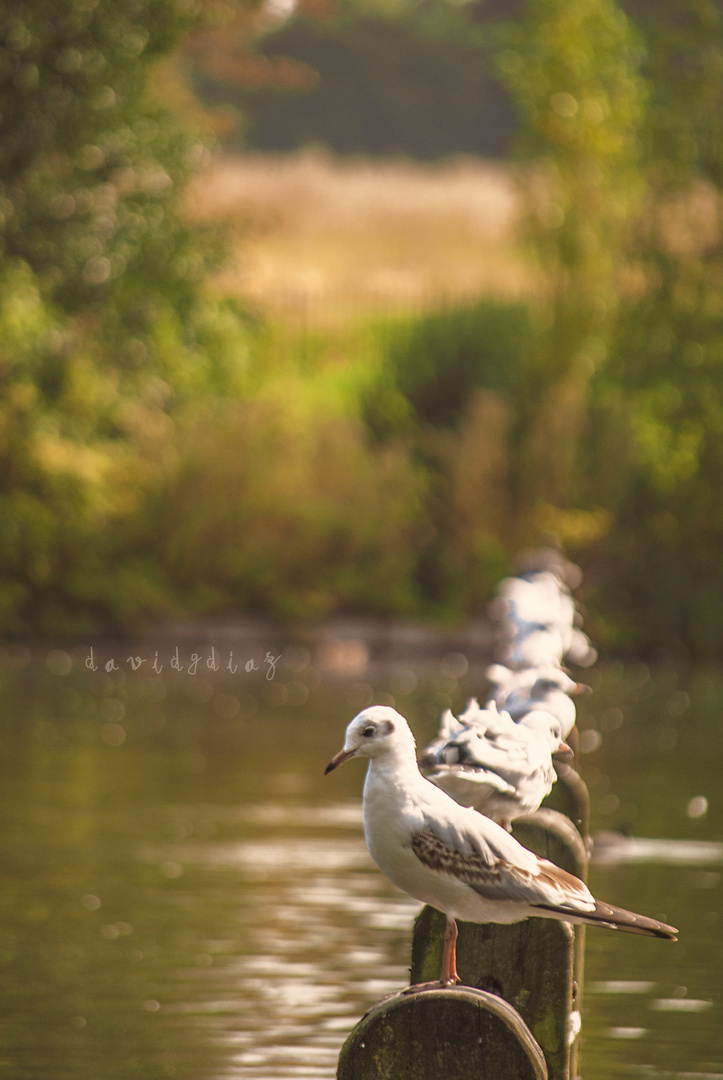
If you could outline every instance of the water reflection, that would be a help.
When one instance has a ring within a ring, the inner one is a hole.
[[[455,649],[415,668],[407,655],[385,667],[356,647],[323,653],[325,668],[315,666],[313,649],[300,645],[281,656],[273,682],[258,673],[206,672],[193,683],[186,672],[92,671],[64,650],[10,653],[0,671],[2,842],[2,1033],[6,1080],[70,1080],[88,1074],[99,1080],[334,1077],[339,1046],[370,1003],[407,982],[414,903],[387,883],[368,858],[361,830],[362,765],[326,779],[321,775],[362,695],[397,702],[424,743],[436,728],[439,708],[480,689],[480,671]],[[587,934],[582,1067],[585,1080],[633,1077],[723,1076],[723,935],[720,924],[723,803],[720,795],[723,677],[718,671],[672,672],[614,665],[595,674],[595,694],[585,701],[581,727],[597,735],[583,740],[582,770],[592,789],[594,831],[606,834],[591,868],[591,887],[602,898],[677,924],[682,938],[676,946],[598,930]]]
[[[595,834],[592,857],[595,864],[612,864],[636,862],[670,863],[688,866],[697,865],[715,865],[723,862],[723,843],[719,842],[698,840],[674,840],[645,838],[626,836],[618,832],[600,830]],[[710,880],[715,883],[719,875],[710,875]]]

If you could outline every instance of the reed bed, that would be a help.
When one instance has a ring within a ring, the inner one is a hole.
[[[289,156],[251,155],[218,158],[189,191],[190,214],[197,220],[221,224],[231,241],[233,255],[215,284],[224,293],[249,299],[270,315],[314,327],[399,311],[415,312],[439,304],[465,302],[485,294],[505,298],[523,297],[534,290],[535,272],[519,238],[520,200],[512,167],[465,158],[429,166],[409,161],[338,160],[317,150]]]

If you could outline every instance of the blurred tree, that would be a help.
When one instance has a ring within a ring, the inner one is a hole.
[[[648,192],[630,246],[630,266],[609,366],[595,377],[593,415],[597,453],[591,479],[614,511],[617,525],[603,548],[593,553],[609,583],[604,594],[604,609],[618,641],[717,656],[723,643],[723,515],[719,482],[723,471],[723,73],[723,11],[713,0],[667,0],[655,5],[637,3],[634,10],[647,45],[644,73],[649,85],[649,105],[640,138]],[[615,608],[628,613],[627,619],[614,619]]]
[[[201,7],[178,0],[76,0],[59,5],[46,0],[31,4],[10,0],[0,10],[0,96],[3,125],[0,164],[0,626],[19,632],[33,625],[51,631],[91,626],[95,615],[126,617],[163,597],[163,588],[133,549],[124,524],[163,464],[168,442],[168,413],[200,390],[224,393],[238,387],[246,351],[241,314],[208,298],[199,287],[217,259],[210,238],[184,224],[178,210],[183,182],[208,152],[153,98],[148,86],[157,58],[172,49],[204,13]]]
[[[543,525],[584,546],[598,586],[592,601],[604,618],[599,629],[611,645],[642,649],[686,650],[696,656],[717,655],[723,642],[723,518],[719,490],[723,459],[723,118],[723,11],[711,0],[626,1],[626,15],[609,0],[590,0],[570,6],[557,0],[527,0],[525,19],[511,28],[499,60],[501,74],[521,109],[526,157],[539,169],[531,190],[531,234],[541,266],[550,281],[550,329],[542,338],[520,412],[521,452],[516,465],[523,529]]]
[[[237,107],[244,117],[240,125],[227,134],[227,146],[282,153],[312,145],[322,145],[338,154],[407,155],[424,161],[461,153],[498,157],[506,154],[515,120],[511,105],[493,70],[494,27],[503,13],[488,0],[459,4],[445,0],[390,0],[302,0],[288,19],[266,24],[254,43],[255,48],[218,62],[199,64],[197,84],[204,102]],[[507,18],[517,4],[506,4],[504,14]]]
[[[590,376],[608,359],[628,236],[643,193],[639,140],[648,89],[640,73],[642,54],[640,41],[615,0],[527,0],[522,20],[506,28],[497,66],[518,107],[521,123],[519,149],[532,168],[526,178],[529,236],[547,283],[548,326],[528,364],[520,404],[518,435],[521,445],[515,474],[522,532],[536,525],[565,532],[566,508],[580,504],[580,451]],[[604,521],[591,505],[591,524]]]

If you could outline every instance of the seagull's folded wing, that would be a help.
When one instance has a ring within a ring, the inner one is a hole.
[[[453,764],[451,765],[439,765],[427,778],[445,791],[448,784],[459,778],[474,785],[487,786],[496,792],[513,795],[515,794],[515,787],[498,773],[491,769],[467,764]]]
[[[485,899],[515,901],[536,907],[566,908],[571,914],[594,911],[595,901],[582,881],[529,851],[492,822],[485,821],[484,834],[478,829],[460,829],[457,823],[446,827],[438,822],[430,821],[427,827],[415,832],[411,839],[411,847],[418,859],[429,868],[458,879]]]
[[[458,793],[474,790],[480,798],[494,793],[515,796],[516,788],[501,776],[493,771],[480,767],[475,767],[459,764],[453,765],[438,765],[432,773],[428,774],[428,779],[456,799]]]

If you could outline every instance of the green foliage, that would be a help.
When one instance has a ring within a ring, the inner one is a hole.
[[[535,164],[527,194],[530,239],[547,281],[550,310],[548,331],[541,339],[536,362],[537,376],[530,379],[524,420],[527,448],[521,455],[518,483],[522,514],[529,514],[539,502],[564,508],[579,497],[577,449],[585,412],[588,382],[592,372],[606,360],[615,321],[625,241],[643,191],[638,147],[647,90],[640,73],[641,45],[630,24],[614,0],[587,0],[571,5],[563,0],[527,0],[523,21],[507,29],[497,66],[517,105],[522,119],[521,150]],[[530,466],[542,459],[547,461],[547,471]],[[552,444],[557,448],[554,455],[543,451]]]
[[[511,474],[519,422],[519,394],[526,381],[537,329],[538,311],[523,302],[483,299],[475,303],[429,311],[418,316],[378,322],[375,337],[376,367],[361,391],[361,409],[367,425],[381,444],[403,438],[411,458],[419,462],[427,479],[424,503],[425,527],[413,552],[415,589],[422,609],[451,620],[482,609],[491,596],[493,584],[509,570],[515,523],[510,500]]]
[[[530,379],[521,428],[528,433],[516,463],[521,522],[571,523],[570,511],[587,513],[590,530],[581,562],[588,562],[598,580],[589,605],[600,614],[599,635],[610,647],[684,649],[703,656],[718,649],[723,638],[723,579],[718,556],[723,539],[718,487],[723,455],[723,304],[723,249],[720,238],[723,132],[718,104],[723,90],[723,20],[718,5],[677,0],[650,6],[630,0],[626,17],[612,0],[589,0],[573,5],[554,0],[527,0],[525,19],[510,29],[499,62],[501,75],[521,110],[524,152],[537,170],[530,196],[531,238],[549,284],[550,328],[540,343],[536,378]]]
[[[84,628],[92,617],[88,609],[75,609],[81,567],[95,564],[109,554],[104,532],[138,503],[148,471],[159,458],[157,423],[152,403],[118,401],[118,378],[94,364],[94,353],[40,294],[36,279],[24,262],[7,260],[0,276],[0,453],[3,474],[0,483],[0,619],[7,630],[22,632],[32,621],[47,631]],[[116,574],[104,564],[106,601]],[[144,467],[136,459],[142,446],[148,455]]]
[[[295,379],[282,379],[255,400],[206,406],[182,428],[183,454],[175,480],[160,493],[147,522],[146,545],[168,569],[185,609],[198,613],[230,609],[264,613],[287,619],[318,617],[340,608],[369,612],[400,613],[412,611],[417,603],[412,580],[414,560],[410,558],[420,527],[425,479],[398,443],[373,448],[358,420],[326,401],[323,407],[308,380],[303,388]]]
[[[0,150],[3,221],[0,252],[5,259],[23,259],[36,275],[41,295],[79,323],[111,359],[122,387],[136,393],[149,375],[167,377],[174,392],[194,391],[198,384],[197,366],[199,286],[221,256],[210,237],[183,223],[178,211],[179,192],[193,169],[203,160],[204,147],[169,115],[149,93],[148,83],[156,57],[169,50],[192,23],[193,8],[176,0],[108,0],[98,3],[73,3],[61,9],[50,3],[4,5],[0,35],[5,43],[1,78],[4,136]]]
[[[457,428],[467,415],[475,388],[485,388],[508,394],[516,392],[524,382],[526,359],[532,353],[535,334],[535,321],[529,304],[484,298],[471,304],[430,310],[415,318],[390,320],[379,326],[380,345],[384,358],[377,380],[368,390],[365,399],[365,420],[378,437],[410,424],[445,428]]]
[[[179,0],[106,0],[58,4],[5,3],[0,14],[0,90],[4,133],[0,149],[0,518],[0,624],[18,634],[33,626],[51,632],[85,629],[111,613],[122,619],[163,602],[164,589],[128,548],[131,518],[164,471],[172,432],[171,414],[198,393],[234,393],[243,379],[247,335],[239,311],[204,297],[199,286],[217,262],[215,241],[184,224],[177,208],[182,185],[205,151],[154,100],[147,86],[156,58],[173,47],[199,13]]]
[[[629,611],[633,633],[610,619],[619,640],[710,655],[717,653],[723,640],[723,576],[719,557],[723,536],[719,491],[723,452],[723,247],[720,230],[723,175],[723,130],[717,105],[723,91],[723,17],[714,3],[689,4],[671,0],[652,13],[640,12],[640,24],[648,42],[644,70],[650,87],[648,112],[641,136],[648,191],[630,249],[632,288],[623,294],[611,362],[596,380],[593,423],[602,445],[611,445],[613,427],[626,449],[625,481],[608,493],[616,524],[598,557],[606,569],[615,564],[605,605]],[[599,455],[591,478],[594,483],[604,469]]]

